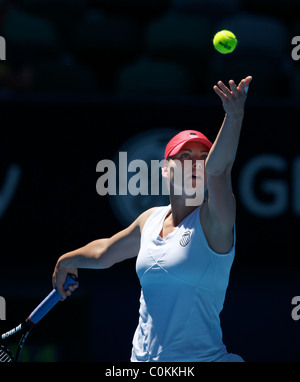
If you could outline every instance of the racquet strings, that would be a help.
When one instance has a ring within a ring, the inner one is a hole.
[[[1,345],[0,346],[0,362],[14,362],[14,359],[10,352],[5,348]]]

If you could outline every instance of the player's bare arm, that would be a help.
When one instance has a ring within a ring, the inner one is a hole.
[[[80,248],[62,255],[58,260],[53,273],[53,287],[55,287],[64,299],[74,291],[78,286],[78,284],[72,286],[66,291],[64,290],[63,285],[66,279],[68,273],[78,276],[78,268],[101,269],[105,269],[110,267],[117,263],[137,256],[139,251],[141,234],[144,224],[154,208],[151,208],[143,213],[128,227],[109,238],[106,238],[95,240]]]
[[[206,207],[203,209],[201,218],[204,224],[204,228],[207,239],[212,249],[219,253],[225,253],[229,251],[233,243],[233,228],[235,220],[236,206],[231,184],[231,170],[236,156],[244,113],[244,106],[247,96],[247,89],[253,77],[248,76],[237,85],[231,80],[228,87],[221,81],[218,82],[218,86],[214,86],[214,91],[221,99],[225,113],[224,121],[210,151],[206,163],[206,167],[208,194],[209,195]]]

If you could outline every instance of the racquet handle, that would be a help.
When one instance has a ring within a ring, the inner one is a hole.
[[[33,324],[37,324],[57,303],[61,298],[62,297],[56,289],[53,289],[51,293],[37,306],[29,316],[28,318]],[[65,291],[69,286],[77,283],[78,281],[77,277],[73,275],[68,274],[64,285],[64,286]]]

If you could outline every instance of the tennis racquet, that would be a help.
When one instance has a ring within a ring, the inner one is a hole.
[[[53,289],[51,293],[35,308],[25,321],[12,329],[2,334],[0,340],[0,362],[18,362],[22,348],[29,333],[36,324],[52,309],[61,298],[61,296],[56,289]],[[23,333],[21,339],[18,345],[15,357],[13,355],[2,343],[5,339],[18,333],[22,331]],[[65,291],[70,285],[76,284],[78,281],[77,276],[68,274],[64,286]]]

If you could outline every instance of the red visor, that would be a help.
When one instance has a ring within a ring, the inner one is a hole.
[[[169,142],[166,147],[165,152],[165,159],[166,159],[170,156],[176,155],[181,149],[185,143],[190,142],[199,142],[205,145],[209,151],[212,146],[212,144],[205,135],[204,135],[200,132],[193,130],[185,130],[174,136]]]

